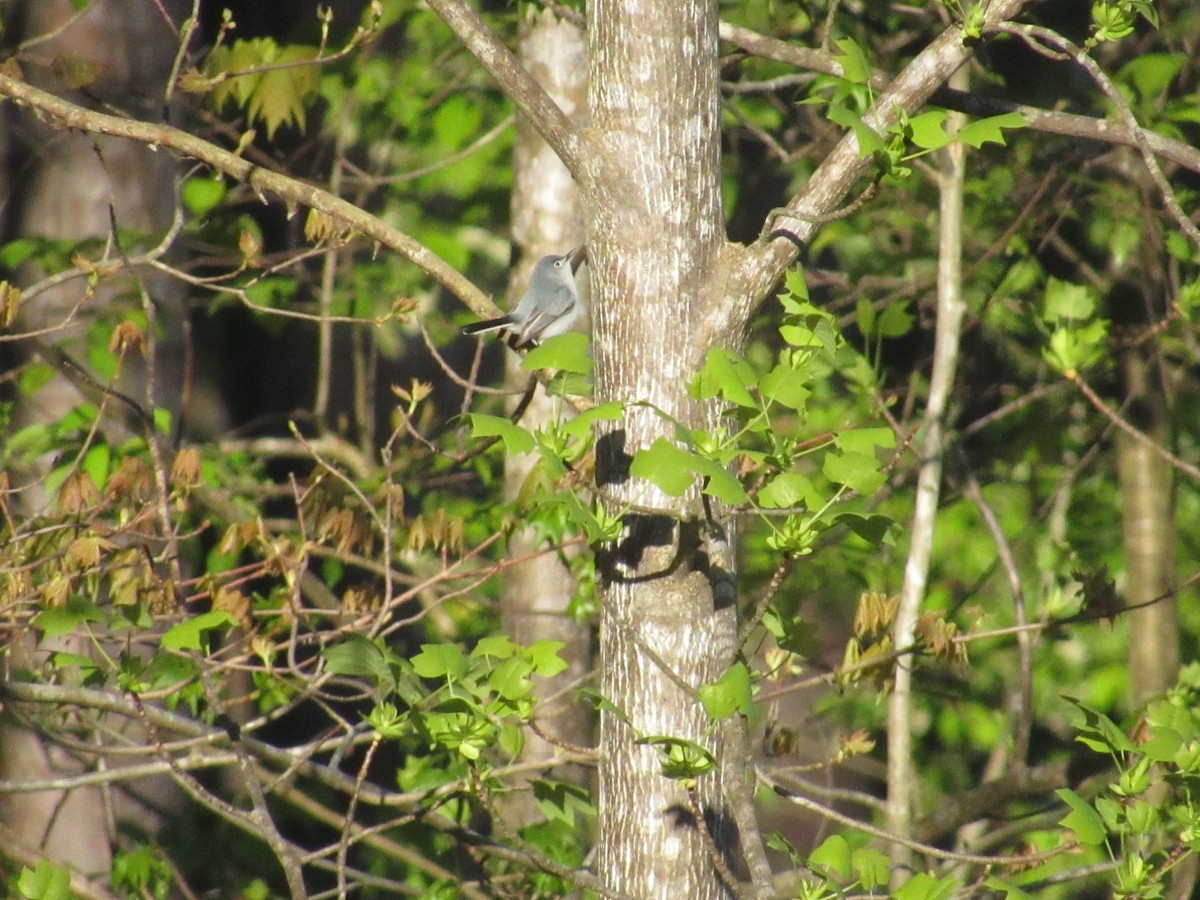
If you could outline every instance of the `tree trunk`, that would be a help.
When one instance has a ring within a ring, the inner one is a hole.
[[[1130,613],[1129,668],[1132,700],[1137,705],[1173,686],[1178,674],[1180,655],[1175,598],[1160,599],[1174,586],[1173,545],[1173,472],[1170,464],[1145,443],[1123,432],[1117,432],[1117,455],[1124,547],[1129,580],[1126,601],[1135,608]],[[1169,446],[1169,434],[1162,390],[1151,384],[1152,367],[1133,350],[1126,355],[1124,362],[1126,388],[1134,396],[1129,417],[1140,430],[1161,446]]]
[[[108,236],[114,220],[119,229],[142,233],[162,232],[170,223],[174,205],[175,162],[170,156],[131,141],[62,132],[29,115],[19,116],[16,131],[30,158],[21,171],[15,228],[18,235],[71,239]],[[68,0],[36,0],[22,5],[15,18],[23,18],[25,39],[49,34],[17,56],[32,84],[51,84],[63,94],[53,62],[64,61],[80,70],[93,66],[96,80],[87,87],[89,94],[127,109],[140,98],[147,106],[129,111],[142,116],[160,114],[163,85],[178,45],[172,28],[142,0],[99,0],[79,14]],[[89,875],[109,872],[113,826],[121,812],[99,788],[6,794],[0,807],[0,819],[24,845]],[[42,292],[23,304],[21,327],[26,330],[55,328],[47,342],[84,361],[81,340],[95,312],[131,283],[110,279],[73,314],[85,290],[79,280]],[[57,777],[81,769],[80,761],[62,748],[48,745],[35,733],[6,718],[0,726],[0,779],[16,781]],[[74,385],[61,375],[40,390],[34,403],[18,406],[14,416],[21,422],[54,421],[79,404],[82,398]],[[169,317],[176,288],[147,288]],[[22,501],[31,512],[49,502],[43,490],[23,491]],[[86,654],[90,648],[78,638],[67,638],[58,648]],[[30,665],[31,646],[11,648],[17,666]],[[179,388],[162,383],[160,370],[154,393],[179,398]],[[122,384],[122,390],[142,401],[145,391]],[[182,355],[159,348],[161,360],[178,361]],[[74,314],[74,325],[63,330],[60,326]],[[37,485],[43,473],[29,473]],[[179,13],[177,0],[165,4]],[[26,272],[25,282],[41,273]]]
[[[734,658],[736,615],[727,542],[709,542],[719,523],[706,523],[694,492],[675,499],[628,472],[632,455],[675,430],[660,412],[691,428],[715,428],[721,416],[718,404],[691,399],[686,388],[710,348],[702,338],[706,310],[714,309],[724,283],[719,271],[725,246],[719,180],[717,4],[648,0],[619,0],[588,6],[591,65],[589,99],[593,117],[586,211],[592,271],[596,399],[629,403],[622,421],[601,429],[597,452],[597,479],[611,514],[625,513],[622,536],[597,554],[601,587],[601,693],[624,714],[601,713],[598,871],[607,889],[633,896],[707,898],[729,895],[713,864],[712,845],[726,853],[734,832],[723,796],[721,769],[700,778],[696,789],[704,820],[697,823],[685,785],[662,775],[660,752],[634,741],[647,736],[682,738],[707,747],[723,766],[745,763],[728,759],[703,711],[687,691],[719,678]]]
[[[569,687],[583,679],[592,666],[592,640],[589,626],[570,615],[569,606],[574,595],[574,580],[565,562],[554,554],[544,554],[505,569],[501,595],[501,618],[505,633],[523,645],[545,639],[563,642],[562,655],[570,667],[551,679],[538,679],[537,726],[542,733],[572,744],[591,745],[591,716],[586,706],[577,701]],[[512,204],[512,233],[520,257],[509,285],[510,298],[519,297],[525,290],[533,264],[544,255],[563,252],[583,242],[577,189],[566,168],[523,116],[518,118],[514,155],[514,184]],[[586,103],[586,40],[580,29],[547,10],[524,18],[518,54],[522,62],[570,118],[578,119]],[[508,796],[501,807],[509,825],[518,828],[543,818],[531,794],[521,793]],[[516,497],[537,461],[537,454],[512,455],[505,464],[505,494]],[[546,396],[540,387],[520,423],[535,429],[562,414],[562,403]],[[509,540],[510,555],[517,559],[543,548],[538,536],[530,530],[516,529]],[[522,758],[526,760],[549,760],[557,753],[555,746],[530,731]],[[520,389],[530,378],[514,354],[506,354],[509,386]],[[583,784],[587,773],[579,767],[556,770],[555,775]]]

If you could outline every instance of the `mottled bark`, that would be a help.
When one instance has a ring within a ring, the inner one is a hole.
[[[1137,705],[1175,685],[1180,661],[1179,635],[1175,598],[1165,596],[1174,586],[1173,546],[1174,542],[1173,501],[1174,483],[1172,466],[1149,445],[1120,431],[1116,443],[1124,548],[1128,576],[1127,603],[1135,608],[1129,613],[1130,629],[1129,668],[1132,700]],[[1133,424],[1164,447],[1169,445],[1170,435],[1163,391],[1152,382],[1152,367],[1132,351],[1124,360],[1125,385],[1134,399],[1128,416]]]
[[[694,493],[675,499],[628,473],[631,455],[675,431],[656,409],[693,428],[715,428],[721,412],[717,404],[690,399],[686,388],[710,348],[698,326],[721,294],[724,240],[719,177],[717,4],[623,0],[588,5],[592,61],[589,101],[592,112],[588,243],[591,256],[597,400],[629,403],[623,421],[601,431],[596,476],[614,514],[630,505],[621,539],[598,556],[602,582],[601,691],[629,720],[603,713],[600,739],[598,871],[607,888],[633,896],[707,898],[729,895],[709,852],[712,843],[727,857],[736,843],[720,771],[699,778],[698,790],[704,821],[697,824],[685,786],[662,775],[659,752],[634,741],[642,735],[686,738],[710,749],[724,765],[744,765],[744,760],[729,760],[701,708],[687,691],[718,678],[733,660],[736,621],[729,545],[713,538],[721,523],[708,522]]]
[[[537,729],[544,734],[577,746],[591,745],[592,719],[589,708],[578,700],[571,686],[581,681],[592,666],[591,626],[572,617],[568,610],[576,588],[566,562],[557,555],[545,553],[505,569],[501,595],[501,618],[505,633],[521,644],[553,639],[564,644],[561,654],[570,666],[556,677],[538,680]],[[514,159],[514,184],[512,204],[512,237],[519,256],[509,287],[509,297],[518,298],[525,290],[533,264],[542,257],[583,243],[577,188],[562,162],[523,116],[518,118]],[[570,118],[579,121],[586,106],[586,39],[581,29],[548,11],[534,12],[532,8],[522,24],[518,58]],[[520,423],[527,428],[538,428],[565,414],[563,402],[547,397],[540,387]],[[505,798],[502,809],[511,826],[520,827],[543,818],[530,793],[518,793]],[[515,498],[538,461],[536,453],[510,456],[505,467],[505,495]],[[521,559],[545,547],[533,530],[517,529],[509,539],[510,556]],[[555,745],[528,731],[523,759],[548,761],[558,752]],[[507,354],[508,384],[517,389],[527,384],[530,377],[514,354]],[[553,776],[583,783],[588,775],[584,769],[556,769]]]

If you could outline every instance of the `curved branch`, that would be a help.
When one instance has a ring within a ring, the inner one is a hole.
[[[485,318],[500,313],[490,299],[455,269],[418,241],[345,200],[304,181],[258,167],[245,159],[210,142],[170,125],[123,118],[90,110],[35,87],[7,73],[0,73],[0,96],[51,118],[72,129],[124,138],[156,148],[163,147],[177,154],[192,158],[254,189],[260,198],[269,192],[283,200],[292,214],[300,204],[322,212],[402,255],[427,273],[475,313]]]
[[[1137,147],[1143,138],[1154,153],[1188,170],[1200,173],[1200,149],[1144,128],[1131,130],[1126,123],[1084,115],[1049,110],[943,86],[933,93],[929,101],[951,110],[981,117],[1016,112],[1024,118],[1031,130],[1115,145]],[[794,66],[807,71],[844,77],[842,66],[828,53],[796,45],[758,33],[744,27],[721,22],[720,37],[754,56]],[[891,78],[885,73],[875,69],[869,77],[874,89],[885,90]]]
[[[463,0],[429,0],[429,6],[450,28],[468,50],[495,80],[505,95],[509,97],[557,155],[576,180],[583,181],[584,142],[579,131],[549,95],[508,49]]]
[[[776,230],[744,251],[731,251],[742,258],[734,260],[725,300],[708,316],[711,322],[743,322],[798,255],[800,248],[809,242],[818,229],[817,220],[836,208],[872,163],[861,155],[854,132],[849,133],[837,144],[785,209],[797,215],[790,219],[787,212],[780,216]],[[953,25],[937,37],[897,75],[862,121],[881,135],[898,120],[901,111],[917,111],[973,54],[960,29]],[[983,27],[989,30],[1020,13],[1030,0],[996,0],[987,6]]]

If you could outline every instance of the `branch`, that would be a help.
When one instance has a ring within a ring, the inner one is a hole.
[[[986,866],[1001,866],[1016,869],[1036,865],[1072,851],[1071,845],[1060,846],[1050,850],[1028,855],[1020,854],[1010,856],[988,855],[944,850],[935,846],[891,833],[868,822],[857,820],[790,790],[761,767],[757,770],[760,781],[771,787],[776,794],[797,806],[815,813],[832,822],[854,829],[883,841],[900,844],[926,857],[954,862]]]
[[[1070,41],[1050,29],[1037,26],[1000,23],[994,29],[999,32],[1019,36],[1036,52],[1040,43],[1048,45],[1066,54],[1085,70],[1094,82],[1113,104],[1128,130],[1136,137],[1135,144],[1152,178],[1162,194],[1164,205],[1178,226],[1195,246],[1200,250],[1200,230],[1185,213],[1146,139],[1146,133],[1141,127],[1128,103],[1117,88],[1090,55]]]
[[[856,136],[851,132],[845,135],[808,180],[805,186],[787,205],[786,209],[796,214],[794,219],[783,213],[776,230],[741,253],[742,259],[734,261],[735,271],[728,284],[724,301],[711,317],[714,321],[748,321],[750,314],[817,231],[816,220],[835,209],[872,163],[861,156]],[[880,95],[872,108],[863,118],[864,123],[881,135],[897,121],[901,111],[914,111],[924,105],[939,87],[973,55],[959,28],[949,27],[912,60]],[[987,6],[983,27],[990,28],[1015,16],[1028,4],[1029,0],[995,0]]]
[[[489,298],[451,266],[419,242],[341,198],[298,179],[258,167],[243,158],[199,137],[165,124],[144,122],[92,111],[34,87],[8,73],[0,73],[0,95],[53,119],[72,129],[124,138],[148,145],[152,148],[164,147],[180,155],[192,158],[240,182],[248,184],[265,201],[265,193],[273,194],[284,201],[291,215],[300,204],[325,213],[405,257],[427,273],[475,313],[484,317],[498,316],[499,311]]]
[[[584,143],[579,131],[549,95],[508,49],[463,0],[429,0],[429,6],[446,23],[467,49],[487,71],[553,150],[578,182],[583,180]]]
[[[1022,771],[1015,778],[1011,775],[983,783],[972,789],[953,797],[943,799],[932,813],[918,821],[913,829],[914,839],[928,843],[937,843],[944,840],[962,826],[978,820],[1001,817],[1008,804],[1023,799],[1044,800],[1058,788],[1070,786],[1067,770],[1067,764],[1065,760]]]
[[[1200,149],[1140,127],[1133,131],[1126,123],[1082,115],[1048,110],[944,86],[932,93],[931,102],[948,109],[979,117],[992,116],[1015,112],[1023,116],[1031,130],[1115,145],[1137,147],[1142,139],[1158,155],[1194,172],[1200,173]],[[721,38],[755,56],[795,66],[804,70],[844,77],[842,66],[828,53],[791,44],[723,21],[720,27]],[[885,90],[892,78],[881,70],[871,70],[870,85],[877,90]]]
[[[939,502],[946,441],[947,410],[955,379],[965,307],[962,277],[963,210],[966,149],[961,142],[945,148],[939,182],[940,205],[935,342],[929,393],[922,423],[923,431],[909,552],[905,562],[903,583],[892,635],[893,647],[914,645],[920,608],[925,598]],[[907,660],[898,660],[894,670],[894,687],[888,703],[887,761],[888,785],[886,820],[890,831],[909,838],[917,786],[912,733],[912,667]],[[893,861],[906,861],[907,848],[893,844]]]
[[[1110,408],[1104,401],[1077,372],[1067,372],[1066,376],[1081,392],[1092,406],[1125,434],[1146,445],[1171,466],[1195,481],[1200,483],[1200,468],[1180,458],[1131,424]]]

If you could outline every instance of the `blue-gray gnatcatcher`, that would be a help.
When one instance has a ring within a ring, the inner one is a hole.
[[[585,248],[580,247],[564,255],[550,255],[539,260],[533,269],[528,289],[512,312],[503,317],[477,322],[462,328],[462,334],[474,335],[501,330],[509,331],[515,338],[513,345],[516,349],[522,349],[535,342],[562,334],[569,330],[579,316],[580,304],[575,273],[586,257]]]

